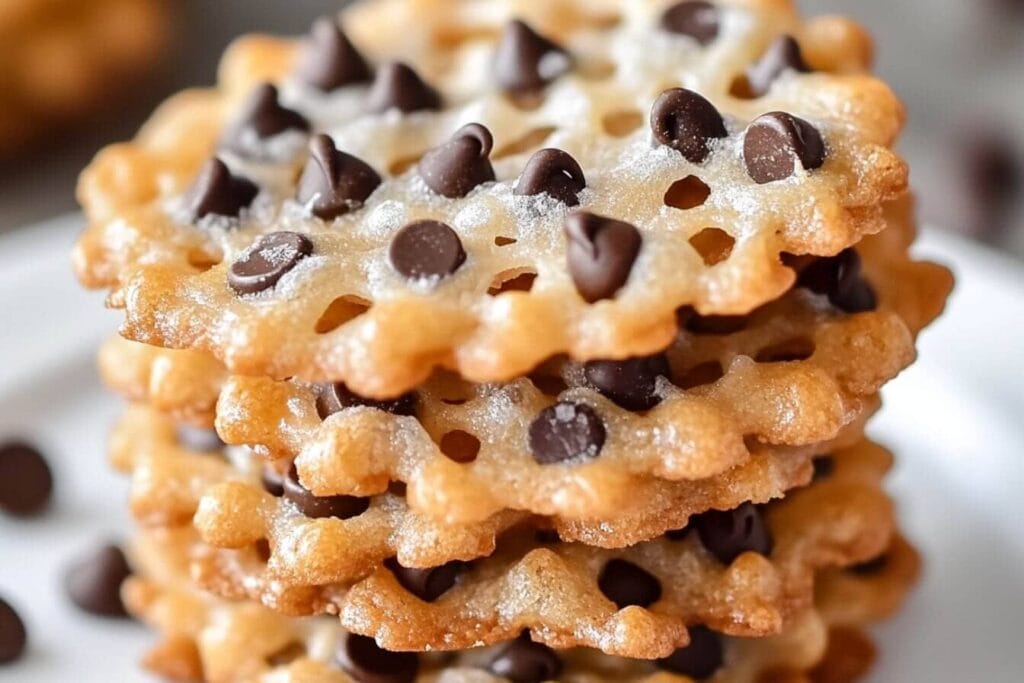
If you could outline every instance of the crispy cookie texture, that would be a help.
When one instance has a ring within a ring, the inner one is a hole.
[[[360,7],[346,23],[353,41],[316,32],[308,45],[264,37],[242,38],[225,55],[218,89],[182,93],[165,104],[132,142],[105,149],[83,175],[78,193],[90,222],[76,249],[76,269],[85,285],[110,289],[110,304],[125,309],[124,335],[150,344],[208,349],[233,372],[345,382],[360,395],[387,399],[417,386],[439,365],[474,381],[508,380],[561,353],[580,360],[617,359],[657,352],[673,341],[681,305],[706,314],[744,314],[783,294],[797,277],[779,254],[834,255],[884,227],[883,203],[905,193],[906,167],[890,148],[902,124],[903,108],[886,86],[863,70],[864,50],[844,51],[864,38],[851,23],[803,22],[786,1],[750,0],[716,3],[718,33],[706,45],[662,18],[667,2],[549,2],[387,2]],[[381,83],[366,83],[357,72],[332,91],[309,82],[308,60],[351,51],[354,45],[381,71]],[[272,107],[274,126],[253,118],[243,152],[223,141],[256,106],[249,93],[266,81],[275,82],[286,114]],[[776,41],[789,34],[808,48],[800,61],[778,63]],[[317,138],[314,158],[307,158],[307,136],[294,113],[334,145]],[[764,93],[753,97],[742,83],[756,78]],[[283,234],[292,235],[289,260],[280,250]],[[417,72],[381,65],[397,58]],[[240,290],[238,269],[255,273]],[[541,146],[568,154],[537,156]]]

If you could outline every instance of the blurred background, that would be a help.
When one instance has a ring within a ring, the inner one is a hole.
[[[184,86],[212,84],[218,57],[233,36],[250,31],[302,34],[315,16],[338,9],[345,0],[0,0],[0,232],[6,232],[76,209],[73,192],[77,173],[101,145],[129,137],[163,98]],[[876,37],[878,70],[907,102],[911,121],[901,146],[910,161],[924,219],[937,226],[966,233],[1024,259],[1024,0],[797,0],[807,14],[844,13],[862,21]]]

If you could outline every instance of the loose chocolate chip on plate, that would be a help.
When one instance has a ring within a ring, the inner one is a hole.
[[[579,202],[578,195],[586,186],[586,181],[582,170],[577,161],[569,154],[561,150],[548,148],[538,151],[529,160],[514,190],[514,195],[527,196],[542,194],[549,195],[569,206],[577,206]]]
[[[176,427],[176,435],[178,443],[185,448],[192,451],[207,453],[220,453],[226,445],[214,429],[196,427],[191,425],[182,424]]]
[[[390,652],[379,647],[372,638],[348,633],[336,654],[338,665],[358,683],[413,683],[416,679],[419,669],[419,662],[417,654],[410,652]]]
[[[268,465],[264,465],[261,474],[261,484],[266,491],[275,497],[282,497],[284,494],[284,478],[281,473]]]
[[[554,650],[540,643],[533,642],[528,635],[524,634],[504,647],[497,653],[488,666],[489,671],[500,678],[516,683],[541,683],[554,680],[561,674],[563,667],[562,661]]]
[[[106,617],[128,617],[127,612],[121,599],[120,591],[122,583],[132,574],[131,569],[123,552],[117,545],[107,544],[79,559],[72,564],[65,576],[65,590],[67,595],[78,608],[90,614]]]
[[[497,50],[494,65],[495,76],[499,86],[509,92],[515,94],[537,92],[566,72],[571,67],[571,58],[565,49],[535,31],[521,20],[513,20],[506,26]]]
[[[581,211],[567,215],[563,228],[568,239],[567,258],[568,269],[578,292],[589,303],[611,298],[627,281],[642,244],[642,237],[636,227],[624,222]]]
[[[605,396],[624,409],[635,411],[647,410],[658,404],[661,398],[655,394],[657,377],[669,377],[670,369],[667,358],[663,353],[651,356],[634,358],[621,361],[590,361],[585,364],[584,373],[587,381]]]
[[[694,519],[702,544],[725,565],[731,564],[743,552],[754,552],[768,556],[773,548],[773,540],[757,506],[747,502],[732,510],[724,511],[713,510],[702,514]]]
[[[746,73],[747,85],[751,96],[756,97],[762,96],[770,90],[773,83],[784,73],[791,70],[804,73],[812,71],[804,60],[798,43],[793,37],[787,35],[779,38],[773,43],[757,62],[748,69]]]
[[[439,110],[442,105],[442,99],[438,91],[425,82],[410,66],[401,62],[393,62],[380,67],[367,97],[366,110],[372,113],[382,113],[395,108],[404,113],[428,110]]]
[[[370,499],[345,495],[317,496],[303,486],[299,479],[296,466],[293,464],[283,482],[283,492],[285,497],[293,503],[306,516],[313,519],[328,518],[348,519],[360,515],[369,508]]]
[[[798,165],[808,171],[822,166],[825,159],[825,145],[820,133],[812,124],[790,114],[782,112],[772,112],[761,116],[748,127],[744,141],[744,160],[749,176],[760,185],[789,178],[796,173]]]
[[[328,92],[347,85],[368,82],[371,78],[371,70],[367,63],[333,19],[323,16],[313,24],[307,44],[303,48],[296,71],[299,80],[323,92]]]
[[[374,408],[397,415],[406,416],[414,416],[417,400],[415,392],[408,392],[394,399],[386,400],[374,400],[365,398],[351,391],[343,382],[321,385],[317,400],[317,407],[320,417],[324,419],[347,408],[363,406]]]
[[[209,215],[215,215],[227,217],[237,217],[241,211],[252,203],[259,191],[258,186],[244,177],[233,175],[224,162],[217,158],[211,158],[203,167],[186,194],[186,203],[191,213],[193,222]]]
[[[606,439],[606,429],[599,415],[590,407],[584,404],[562,401],[546,408],[534,419],[529,428],[529,446],[535,460],[541,464],[554,464],[576,459],[591,458],[599,456]]]
[[[874,310],[877,306],[877,298],[873,288],[861,275],[861,259],[855,249],[849,248],[832,257],[816,259],[801,271],[798,280],[798,285],[819,294],[826,295],[831,303],[842,311],[849,313],[859,313]]]
[[[662,15],[660,23],[664,30],[694,38],[701,45],[708,45],[717,38],[720,28],[719,13],[717,8],[712,3],[701,0],[689,0],[670,6]]]
[[[53,479],[51,470],[43,455],[34,447],[24,442],[14,441],[0,445],[0,510],[16,516],[33,516],[44,510],[50,499],[53,487]]]
[[[688,630],[690,642],[686,647],[680,648],[668,657],[657,661],[657,666],[661,669],[673,672],[699,680],[709,678],[724,664],[722,639],[720,635],[704,626],[690,626]]]
[[[297,186],[296,200],[304,205],[312,202],[312,211],[319,219],[330,220],[361,207],[383,181],[374,169],[360,159],[336,149],[333,140],[327,135],[319,134],[312,139],[309,146],[310,154]]]
[[[306,236],[293,232],[275,232],[263,236],[236,260],[232,263],[227,276],[229,285],[238,295],[253,294],[272,288],[287,273],[313,252],[313,244]]]
[[[724,138],[728,135],[722,116],[708,100],[693,91],[681,88],[665,90],[654,103],[651,113],[651,128],[657,142],[677,150],[688,160],[694,163],[700,163],[706,160],[711,150],[712,140]]]
[[[249,152],[246,139],[250,132],[258,139],[267,139],[290,130],[305,132],[310,131],[310,124],[301,114],[280,105],[278,89],[273,84],[265,83],[257,87],[243,106],[241,113],[228,129],[220,145],[244,154]]]
[[[495,180],[495,174],[489,158],[493,145],[493,138],[489,130],[480,124],[472,123],[460,128],[448,142],[427,152],[421,159],[418,166],[419,173],[425,183],[432,191],[450,198],[462,198],[479,185]]]
[[[598,578],[598,585],[602,593],[620,609],[633,605],[643,607],[647,607],[661,599],[662,591],[660,583],[657,578],[635,564],[619,559],[612,559],[604,566]]]
[[[451,275],[464,263],[466,255],[458,236],[452,228],[441,222],[429,220],[422,220],[404,226],[394,237],[389,249],[390,262],[398,273],[410,280],[441,278]]]
[[[408,568],[401,566],[395,558],[391,558],[384,563],[405,589],[422,600],[429,603],[435,601],[454,586],[459,575],[466,571],[468,564],[461,561],[452,561],[438,567],[428,568]]]
[[[0,597],[0,665],[10,663],[21,657],[27,645],[27,631],[21,618],[11,605]]]

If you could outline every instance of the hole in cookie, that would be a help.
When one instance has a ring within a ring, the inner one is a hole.
[[[549,126],[533,129],[516,139],[511,141],[495,151],[491,156],[492,160],[495,160],[527,152],[539,147],[546,141],[557,128]]]
[[[716,315],[704,316],[694,313],[684,322],[686,330],[696,335],[709,335],[718,336],[737,333],[745,329],[749,323],[749,316],[738,316]]]
[[[499,235],[494,238],[494,244],[499,247],[508,246],[517,243],[516,239],[504,236]]]
[[[537,277],[537,273],[531,270],[518,268],[505,271],[497,276],[488,290],[488,294],[492,296],[498,296],[506,293],[515,291],[524,292],[530,292]]]
[[[644,119],[642,112],[635,110],[620,110],[606,114],[602,119],[602,126],[605,132],[614,137],[624,137],[635,131],[643,125]]]
[[[268,665],[272,667],[286,666],[296,660],[305,656],[307,652],[305,645],[298,641],[291,641],[278,650],[266,656],[265,660]]]
[[[271,556],[271,547],[269,541],[265,538],[257,541],[254,545],[255,552],[261,561],[265,563],[268,562]]]
[[[439,446],[443,454],[452,460],[459,463],[470,463],[476,459],[481,446],[479,439],[471,434],[461,430],[454,430],[443,434]]]
[[[812,339],[805,337],[795,337],[763,348],[756,355],[755,360],[760,363],[770,363],[800,361],[810,358],[815,353],[815,345]]]
[[[420,160],[425,152],[420,152],[413,155],[398,158],[392,161],[388,166],[389,173],[394,176],[398,176],[403,174],[417,164]]]
[[[445,370],[437,370],[433,376],[430,383],[434,393],[440,401],[448,405],[462,405],[475,397],[473,385],[463,379],[456,373]]]
[[[552,368],[539,368],[529,375],[528,378],[535,387],[543,394],[550,397],[557,397],[568,388],[568,383]]]
[[[699,364],[691,368],[675,379],[674,383],[683,389],[692,389],[696,387],[707,385],[716,382],[724,376],[724,370],[720,362],[716,361],[708,361]]]
[[[319,334],[324,334],[332,331],[351,321],[369,310],[371,303],[363,298],[353,295],[344,295],[333,300],[320,317],[315,325],[315,331]]]
[[[666,192],[663,200],[666,205],[681,210],[689,210],[703,205],[710,195],[711,189],[700,178],[691,175],[673,183]]]
[[[724,231],[718,228],[709,227],[690,238],[689,242],[699,254],[707,266],[713,266],[726,260],[731,254],[735,241],[733,237]]]
[[[738,99],[750,100],[757,99],[757,95],[754,93],[746,74],[741,74],[734,79],[729,90],[730,95]]]

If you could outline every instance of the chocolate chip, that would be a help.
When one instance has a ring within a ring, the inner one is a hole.
[[[0,509],[12,515],[27,517],[35,515],[43,511],[49,502],[53,487],[53,479],[51,470],[44,456],[35,447],[23,442],[14,441],[0,445]]]
[[[480,124],[472,123],[460,128],[448,142],[424,154],[419,163],[418,168],[420,175],[428,187],[435,192],[449,198],[458,198],[466,196],[475,188],[481,184],[495,180],[495,174],[489,158],[493,145],[493,138],[489,130]]]
[[[680,542],[688,538],[693,528],[692,526],[688,525],[682,528],[668,531],[664,534],[669,541]]]
[[[188,450],[207,453],[220,453],[226,445],[214,429],[196,427],[191,425],[183,424],[176,427],[176,435],[178,443]]]
[[[713,510],[702,514],[695,518],[694,523],[703,545],[724,564],[731,564],[740,554],[750,551],[768,556],[773,548],[773,540],[757,506],[747,502],[732,510],[724,511]]]
[[[65,590],[67,595],[78,608],[93,615],[108,617],[128,617],[127,612],[121,598],[120,591],[122,583],[131,575],[131,569],[123,552],[117,545],[107,544],[74,562],[65,575]]]
[[[563,228],[568,239],[567,260],[569,272],[580,295],[589,303],[611,298],[627,281],[642,244],[642,238],[638,229],[627,223],[587,212],[579,211],[566,216]]]
[[[370,499],[344,495],[322,496],[316,496],[301,484],[294,462],[283,482],[284,496],[293,503],[306,516],[313,519],[328,518],[348,519],[360,515],[369,508]]]
[[[296,200],[305,205],[312,202],[312,213],[323,220],[330,220],[361,207],[383,181],[373,168],[358,158],[337,150],[332,139],[327,135],[319,134],[312,139],[309,146],[310,154],[297,186]]]
[[[27,642],[27,632],[24,624],[19,615],[11,605],[0,597],[0,664],[10,663],[20,658],[26,648]]]
[[[308,41],[299,59],[296,74],[299,80],[323,92],[328,92],[350,84],[368,82],[371,78],[371,71],[366,61],[349,40],[334,20],[328,17],[322,17],[313,24]]]
[[[884,571],[887,567],[889,562],[889,558],[887,554],[882,554],[870,560],[850,567],[849,566],[848,571],[858,576],[865,577],[869,577],[877,575]]]
[[[196,221],[210,214],[228,217],[237,217],[243,209],[249,206],[259,192],[258,186],[244,177],[233,175],[224,162],[217,158],[212,158],[203,167],[186,194],[186,203],[191,213],[192,220]]]
[[[281,473],[274,468],[268,465],[264,465],[261,474],[261,484],[266,491],[275,497],[282,497],[284,494],[284,478]]]
[[[372,638],[349,633],[337,652],[337,661],[339,666],[358,683],[413,683],[416,679],[419,669],[419,660],[417,654],[410,652],[390,652],[379,647]]]
[[[835,461],[833,457],[829,455],[816,456],[812,461],[813,471],[813,476],[812,481],[818,481],[829,478],[835,472]]]
[[[330,416],[347,408],[362,406],[370,407],[400,416],[414,416],[417,400],[415,392],[409,392],[394,399],[386,400],[374,400],[365,398],[354,393],[343,383],[337,383],[321,385],[316,404],[321,419],[325,419]]]
[[[657,661],[658,668],[700,680],[710,678],[721,668],[724,662],[722,640],[720,635],[704,626],[690,626],[688,630],[690,642],[686,647],[678,649],[668,657]]]
[[[267,139],[290,130],[305,132],[310,130],[310,123],[300,113],[284,107],[279,102],[279,91],[273,84],[265,83],[256,88],[245,103],[239,116],[229,127],[221,142],[222,146],[244,154],[250,153],[251,146],[250,134],[259,139]]]
[[[435,601],[454,586],[459,575],[467,570],[469,564],[459,561],[452,561],[438,567],[430,568],[407,568],[400,565],[395,557],[385,561],[385,566],[391,571],[403,588],[424,601],[430,603]]]
[[[496,676],[514,683],[542,683],[556,679],[562,672],[563,664],[556,652],[543,644],[534,642],[529,638],[528,634],[524,634],[501,649],[488,665],[488,670]]]
[[[253,294],[272,288],[288,272],[295,268],[298,263],[313,252],[313,244],[306,236],[293,232],[277,232],[264,235],[231,265],[227,277],[229,285],[238,295]]]
[[[825,159],[825,149],[824,142],[818,130],[808,122],[784,112],[772,112],[761,116],[748,127],[744,141],[744,160],[749,176],[760,185],[789,178],[796,172],[798,163],[803,169],[810,170],[822,167]]]
[[[746,78],[749,94],[753,97],[761,97],[770,90],[773,83],[785,72],[789,70],[806,73],[812,71],[804,60],[798,42],[791,36],[786,35],[779,38],[773,43],[757,62],[746,71]]]
[[[651,127],[655,138],[660,144],[668,146],[680,152],[688,160],[694,163],[700,163],[706,160],[711,150],[711,141],[724,138],[728,135],[723,118],[713,104],[699,94],[683,88],[673,88],[663,92],[654,103],[651,113]]]
[[[873,287],[861,276],[861,259],[855,249],[849,248],[832,257],[816,259],[801,271],[797,284],[819,294],[826,295],[831,303],[842,311],[849,313],[859,313],[874,310],[877,306],[877,299]]]
[[[374,82],[367,96],[366,109],[372,113],[382,113],[395,108],[404,113],[427,110],[439,110],[442,106],[442,99],[438,91],[422,80],[420,76],[407,64],[400,62],[393,62],[379,68]]]
[[[654,576],[636,565],[627,561],[619,559],[611,559],[603,568],[598,579],[598,585],[602,593],[620,609],[632,605],[647,607],[661,599],[662,589],[659,580]]]
[[[720,28],[720,23],[718,10],[712,3],[701,0],[691,0],[677,3],[666,10],[662,15],[660,23],[662,28],[670,32],[688,36],[693,38],[701,45],[707,45],[717,38]]]
[[[464,263],[466,255],[458,236],[452,228],[443,223],[430,220],[422,220],[404,226],[394,237],[389,249],[390,262],[397,272],[411,280],[434,278],[442,278],[452,274]]]
[[[516,94],[535,92],[540,90],[566,72],[571,67],[571,59],[565,49],[545,37],[540,35],[522,21],[514,20],[507,25],[504,31],[496,53],[494,65],[496,79],[500,87],[511,93]]]
[[[606,439],[606,429],[599,415],[590,407],[584,404],[562,401],[546,408],[534,419],[529,428],[529,446],[535,460],[541,464],[555,464],[571,460],[598,457]]]
[[[585,364],[584,373],[588,382],[604,395],[621,407],[633,411],[647,410],[658,404],[662,399],[655,394],[657,377],[669,377],[670,371],[667,357],[663,354],[634,358],[621,361],[590,361]]]
[[[561,150],[548,148],[538,151],[529,160],[514,190],[514,195],[527,196],[547,194],[569,206],[577,206],[579,202],[578,195],[586,186],[586,181],[582,170],[577,161],[569,154]]]

